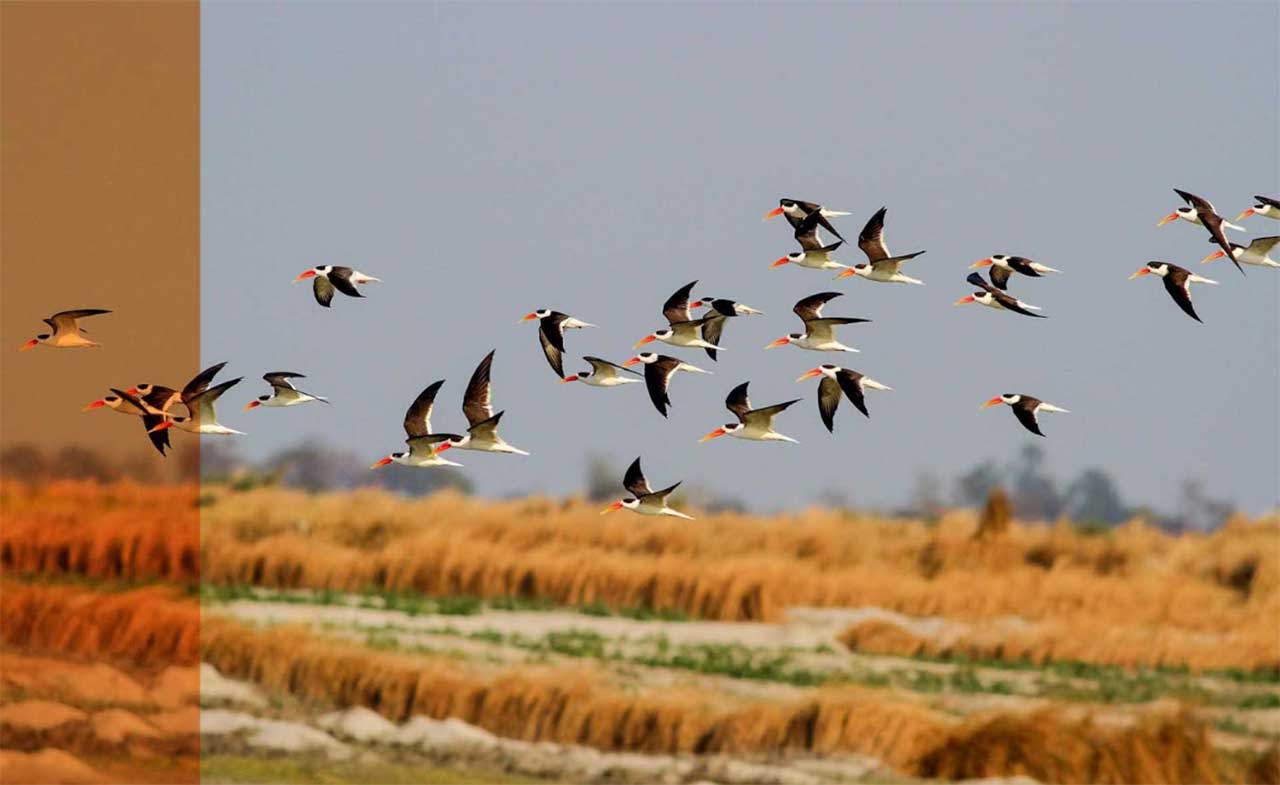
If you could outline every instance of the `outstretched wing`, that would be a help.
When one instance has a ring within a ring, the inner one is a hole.
[[[667,409],[671,402],[667,391],[670,378],[680,361],[664,356],[654,362],[646,364],[644,375],[647,389],[652,402],[659,412],[665,417],[667,416]]]
[[[743,424],[758,424],[763,427],[772,428],[772,422],[777,415],[802,399],[794,399],[788,401],[748,411],[741,416]]]
[[[491,350],[482,360],[473,373],[464,394],[463,403],[463,411],[470,425],[474,427],[479,423],[493,417],[493,410],[491,404],[491,390],[490,375],[492,361],[496,350]]]
[[[1198,196],[1182,190],[1174,188],[1175,193],[1192,207],[1199,213],[1207,212],[1216,214],[1216,209],[1209,201]]]
[[[1011,407],[1015,415],[1021,424],[1028,430],[1037,435],[1044,436],[1044,434],[1040,431],[1035,413],[1035,408],[1041,401],[1024,395],[1017,404]]]
[[[718,311],[714,311],[703,318],[701,325],[701,334],[704,341],[714,345],[719,345],[724,325],[727,318],[724,314]],[[717,349],[705,348],[704,350],[711,359],[717,361]]]
[[[540,320],[538,334],[539,340],[547,360],[559,378],[564,378],[563,365],[564,344],[563,339],[563,322],[569,316],[558,312],[554,312]]]
[[[797,302],[793,308],[793,312],[805,322],[820,317],[822,309],[826,303],[835,298],[842,296],[841,292],[820,292],[804,298]]]
[[[1195,311],[1189,293],[1187,282],[1188,273],[1184,270],[1172,270],[1162,278],[1163,284],[1170,296],[1183,312],[1198,322],[1202,321]]]
[[[836,373],[840,388],[853,405],[869,419],[869,413],[866,407],[864,393],[860,381],[863,375],[846,369],[842,369]]]
[[[638,497],[650,494],[652,491],[641,469],[641,460],[638,456],[629,467],[624,475],[623,484],[624,488],[634,496]]]
[[[411,439],[428,435],[431,431],[430,419],[436,395],[443,384],[445,380],[438,380],[427,387],[418,395],[406,411],[403,426],[406,433]]]
[[[262,377],[271,387],[275,388],[296,389],[289,380],[295,378],[306,378],[304,374],[293,372],[271,372],[266,374]]]
[[[725,403],[726,408],[734,414],[740,421],[745,422],[746,415],[752,410],[748,396],[748,388],[749,382],[743,382],[732,389],[726,398]]]
[[[1007,285],[1013,271],[1004,267],[992,265],[990,272],[991,283],[997,288],[1001,290],[1007,290]]]
[[[335,290],[333,285],[327,276],[322,275],[316,275],[313,279],[313,293],[316,300],[321,306],[328,308],[333,298]]]
[[[468,431],[473,437],[477,437],[484,440],[493,438],[499,423],[504,412],[498,412],[490,417],[474,423],[469,427]]]
[[[868,221],[858,237],[858,245],[870,262],[876,262],[891,256],[883,240],[884,220],[887,208],[882,206]]]
[[[689,308],[689,295],[698,281],[694,280],[674,292],[663,305],[663,313],[669,324],[690,321],[692,317]]]
[[[211,423],[216,422],[216,416],[215,405],[217,400],[229,389],[240,382],[243,377],[239,377],[216,385],[184,401],[193,418],[202,423]]]
[[[839,406],[841,395],[841,386],[837,381],[829,377],[824,376],[818,387],[817,402],[821,420],[829,432],[834,432],[834,416]]]
[[[182,391],[181,396],[182,402],[187,403],[192,398],[206,390],[214,377],[217,375],[226,364],[226,362],[222,362],[209,367],[202,371],[189,381]]]
[[[642,375],[630,369],[603,359],[592,356],[584,356],[583,359],[591,365],[594,373],[599,375],[606,376],[618,373],[624,373],[636,376]]]
[[[111,313],[111,311],[102,309],[77,309],[59,312],[44,320],[56,332],[68,332],[75,333],[77,329],[76,320],[92,316]]]
[[[334,287],[346,295],[353,297],[363,297],[352,282],[351,278],[355,271],[352,268],[343,266],[334,266],[328,274],[328,278]]]
[[[994,294],[998,291],[994,287],[987,283],[980,273],[974,272],[966,276],[966,281],[972,285]]]

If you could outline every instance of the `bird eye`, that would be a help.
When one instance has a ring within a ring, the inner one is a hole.
[[[265,401],[269,400],[270,396],[266,395],[262,395],[257,398],[261,401]]]
[[[791,200],[784,199],[780,202],[781,206],[789,208],[794,207],[796,203]]]

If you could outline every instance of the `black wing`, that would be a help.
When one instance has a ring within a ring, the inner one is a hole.
[[[966,276],[966,281],[972,285],[994,294],[997,293],[996,289],[989,284],[987,282],[980,273],[974,272]]]
[[[548,362],[559,378],[564,378],[563,365],[563,357],[564,349],[562,324],[569,316],[559,312],[553,312],[540,320],[538,335],[540,343]]]
[[[490,417],[471,424],[467,431],[472,434],[480,434],[491,435],[495,433],[504,411],[500,411]]]
[[[1202,322],[1195,311],[1190,297],[1187,283],[1188,271],[1170,264],[1170,272],[1162,278],[1164,286],[1170,296],[1186,314],[1197,321]]]
[[[667,409],[671,402],[667,391],[671,375],[680,362],[674,358],[662,356],[656,361],[646,364],[644,375],[647,389],[650,397],[655,407],[663,416],[667,418]]]
[[[153,409],[159,410],[163,410],[167,409],[177,391],[160,385],[153,385],[150,392],[145,396],[141,400]]]
[[[321,306],[328,308],[334,295],[334,287],[329,278],[323,275],[316,275],[313,279],[313,293],[316,300]]]
[[[703,340],[715,345],[719,344],[725,322],[727,318],[725,314],[717,310],[703,318],[700,329]],[[713,361],[718,361],[716,349],[704,348],[704,350]]]
[[[181,398],[184,403],[188,402],[192,398],[206,390],[214,377],[217,375],[226,364],[226,362],[222,362],[209,367],[202,371],[189,381],[183,389],[181,393]]]
[[[805,252],[820,250],[824,247],[818,235],[819,219],[823,216],[815,210],[795,224],[794,238]]]
[[[611,368],[616,372],[622,372],[636,376],[642,376],[639,373],[630,369],[603,359],[592,356],[583,356],[583,359],[590,364],[597,373],[602,369],[606,367]]]
[[[890,254],[883,240],[884,218],[888,208],[882,207],[868,220],[858,238],[858,245],[867,257],[869,261],[874,262],[888,258]]]
[[[1273,198],[1259,195],[1255,195],[1254,197],[1258,204],[1264,206],[1269,206],[1280,209],[1280,200]]]
[[[1222,218],[1214,212],[1206,214],[1201,211],[1200,216],[1202,222],[1208,231],[1212,239],[1224,252],[1227,258],[1231,260],[1240,272],[1244,275],[1244,270],[1240,262],[1236,259],[1228,239],[1225,235]]]
[[[472,427],[492,417],[490,373],[492,361],[496,350],[491,350],[482,360],[473,373],[464,394],[463,403],[463,412]]]
[[[743,382],[731,390],[726,398],[725,403],[726,408],[734,414],[741,421],[745,422],[745,417],[751,410],[747,389],[750,382]]]
[[[1175,193],[1192,207],[1199,213],[1216,213],[1215,209],[1211,203],[1201,197],[1179,189],[1174,188]]]
[[[1012,256],[1007,258],[1007,263],[1016,271],[1021,274],[1031,277],[1042,277],[1041,274],[1034,269],[1032,260],[1018,256]],[[994,280],[994,274],[995,266],[993,266],[993,282]]]
[[[1035,407],[1041,402],[1037,399],[1031,398],[1027,396],[1022,396],[1018,403],[1011,407],[1015,415],[1021,424],[1028,430],[1037,435],[1044,436],[1039,428],[1035,413]]]
[[[168,429],[163,430],[152,433],[151,429],[158,425],[167,418],[163,415],[149,412],[150,407],[136,397],[116,388],[110,388],[112,393],[136,408],[144,412],[142,419],[143,425],[149,439],[153,446],[164,456],[170,445]]]
[[[824,305],[832,299],[842,296],[841,292],[821,292],[804,298],[797,302],[793,308],[793,312],[804,321],[818,318]]]
[[[1009,269],[992,264],[990,272],[991,283],[997,288],[1001,290],[1007,290],[1007,284],[1013,272]]]
[[[1047,317],[1024,308],[1019,304],[1016,298],[1002,292],[991,290],[997,301],[1006,309],[1010,311],[1034,318],[1047,318]]]
[[[111,311],[102,309],[75,309],[56,313],[43,321],[47,324],[56,332],[66,331],[73,332],[77,329],[76,320],[82,318],[98,315],[111,313]]]
[[[445,380],[439,380],[426,387],[415,399],[406,411],[403,423],[404,430],[411,439],[428,435],[430,431],[430,419],[435,397]]]
[[[356,288],[351,281],[351,277],[355,272],[352,268],[343,266],[334,266],[328,274],[328,278],[334,287],[346,295],[353,297],[365,297]]]
[[[648,495],[653,493],[641,469],[641,460],[638,456],[627,470],[624,476],[623,483],[625,489],[636,497]]]
[[[860,383],[862,374],[842,368],[837,374],[838,383],[841,389],[851,402],[864,416],[869,418],[869,413],[866,407],[864,392]]]
[[[306,378],[304,374],[293,372],[271,372],[266,374],[262,377],[272,388],[281,388],[296,389],[289,380],[295,378]]]
[[[697,281],[695,280],[675,291],[666,301],[663,306],[663,313],[669,324],[673,324],[692,320],[689,305],[689,296]]]
[[[665,504],[665,499],[671,495],[682,483],[682,481],[674,484],[666,488],[653,492],[649,495],[662,502]]]

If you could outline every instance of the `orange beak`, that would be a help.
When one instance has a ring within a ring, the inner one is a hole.
[[[246,404],[242,411],[247,412],[261,405],[261,402],[257,400],[253,400]]]
[[[857,270],[852,267],[841,271],[834,279],[837,280],[858,275],[857,274]]]
[[[1146,267],[1141,268],[1130,276],[1129,279],[1132,280],[1136,278],[1150,274],[1150,269]]]
[[[780,207],[777,207],[765,214],[762,220],[766,221],[776,217],[783,214],[784,210]]]
[[[452,444],[447,441],[441,443],[438,447],[434,449],[433,454],[439,454],[447,450],[452,448]]]
[[[618,501],[613,503],[599,513],[602,515],[610,513],[620,509],[622,509],[623,505],[621,501]]]
[[[993,260],[989,257],[973,263],[969,268],[972,269],[989,266],[993,264]]]
[[[806,372],[795,380],[797,383],[822,375],[822,370],[819,368],[815,368]]]
[[[636,364],[640,363],[642,361],[637,357],[633,357],[622,363],[623,367],[629,367]]]
[[[1200,261],[1203,264],[1208,263],[1217,259],[1221,258],[1225,256],[1225,252],[1219,250],[1210,254]]]
[[[379,460],[372,465],[369,469],[377,469],[387,465],[393,462],[393,460],[389,455]]]
[[[987,408],[1001,404],[1004,401],[999,397],[994,397],[983,404],[980,408]]]
[[[521,323],[539,319],[536,313],[531,312],[525,315],[520,321]]]
[[[789,263],[789,258],[784,256],[778,259],[771,263],[771,268],[775,268],[783,266]]]
[[[106,402],[103,398],[90,403],[83,407],[81,411],[85,412],[106,406]]]
[[[573,382],[578,381],[579,377],[576,375],[570,375],[560,380],[561,384]]]
[[[701,299],[690,304],[690,309],[695,309],[700,307],[704,307],[710,304],[702,301]]]
[[[763,348],[768,349],[775,348],[784,345],[789,344],[791,339],[788,337],[784,337],[776,340],[772,342]]]
[[[130,395],[134,395],[135,396],[139,393],[136,387],[132,387],[125,391]]]
[[[725,435],[726,431],[722,428],[718,428],[708,433],[699,440],[700,443],[708,441]]]
[[[656,340],[656,336],[652,334],[649,334],[635,343],[632,347],[637,349],[641,346],[647,344]]]
[[[307,270],[296,277],[293,282],[295,284],[304,280],[315,277],[318,274],[313,270]]]
[[[169,429],[174,426],[174,421],[167,419],[148,430],[148,433],[153,433]]]
[[[20,351],[26,351],[31,349],[38,345],[38,339],[30,339],[21,346]]]
[[[960,298],[952,304],[957,305],[968,304],[974,302],[975,298],[971,295]]]
[[[1158,226],[1162,226],[1178,218],[1178,214],[1175,210],[1175,212],[1169,214],[1164,217],[1159,221]]]
[[[1244,219],[1255,214],[1255,210],[1253,208],[1249,208],[1242,212],[1235,220],[1239,221]]]

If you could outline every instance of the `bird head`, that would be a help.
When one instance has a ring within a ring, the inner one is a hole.
[[[40,343],[46,342],[51,337],[50,334],[40,334],[35,337],[27,341],[20,347],[20,351],[26,351],[31,349]]]
[[[743,427],[741,423],[726,424],[709,432],[700,439],[700,443],[731,434],[739,430]]]
[[[1170,267],[1166,263],[1155,261],[1151,261],[1130,276],[1130,280],[1143,276],[1151,274],[1163,277],[1168,273]]]
[[[89,411],[105,407],[113,409],[118,408],[121,403],[121,399],[118,396],[110,395],[91,402],[83,407],[81,411]]]
[[[470,433],[465,435],[455,436],[443,441],[434,449],[433,454],[438,454],[455,447],[463,447],[471,443],[472,439]]]
[[[521,322],[525,322],[542,319],[550,315],[551,313],[550,309],[542,308],[531,312],[522,317]]]
[[[623,508],[633,510],[637,508],[639,504],[639,500],[632,497],[628,497],[615,502],[610,505],[601,511],[601,515],[607,514]]]
[[[806,372],[796,379],[796,382],[801,382],[819,376],[823,376],[834,378],[841,367],[833,364],[823,364]]]
[[[1012,394],[1006,393],[988,400],[979,408],[987,408],[1002,404],[1014,405],[1020,401],[1021,396],[1017,394]]]
[[[668,328],[663,328],[652,333],[644,337],[635,343],[633,347],[637,349],[641,346],[657,340],[666,340],[672,337],[673,331]]]
[[[294,279],[293,283],[297,283],[321,275],[327,275],[332,269],[332,265],[323,265],[314,267],[301,273]]]
[[[1188,206],[1184,206],[1178,208],[1164,217],[1158,222],[1158,226],[1162,226],[1179,218],[1186,220],[1193,220],[1196,215],[1196,211],[1192,208]]]
[[[377,469],[398,461],[406,457],[407,453],[403,452],[395,452],[375,462],[370,468],[373,469]]]
[[[270,395],[261,395],[256,399],[251,401],[246,404],[243,410],[246,412],[263,405],[266,401],[270,400]]]
[[[772,262],[771,267],[775,268],[783,266],[789,263],[802,263],[806,257],[806,253],[802,251],[800,252],[793,252]]]
[[[871,268],[869,264],[865,263],[859,263],[843,270],[836,276],[836,280],[854,276],[861,274],[865,275],[869,272]]]
[[[799,340],[803,338],[803,334],[794,333],[777,339],[764,347],[766,349],[776,348]]]
[[[621,364],[625,367],[630,367],[639,363],[649,364],[655,362],[658,358],[658,354],[651,352],[641,352]]]

